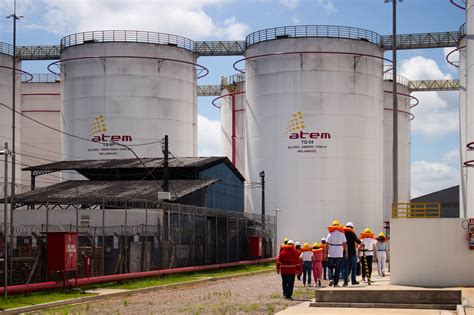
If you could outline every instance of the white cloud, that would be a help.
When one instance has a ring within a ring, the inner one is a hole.
[[[451,79],[451,76],[442,72],[435,60],[426,58],[422,56],[416,56],[406,60],[401,61],[399,73],[404,76],[411,80],[432,80]]]
[[[299,4],[300,0],[280,0],[280,3],[284,6],[290,9],[295,9]]]
[[[411,112],[416,116],[412,123],[412,131],[426,136],[433,137],[440,136],[452,132],[458,132],[459,124],[459,120],[456,99],[443,97],[446,92],[417,92],[411,94],[419,99],[420,103]],[[424,80],[451,79],[450,75],[443,72],[435,61],[421,56],[417,56],[402,61],[400,67],[400,74],[411,80]]]
[[[318,5],[324,9],[326,13],[326,14],[330,14],[338,12],[337,11],[337,10],[332,1],[333,0],[318,0]]]
[[[207,7],[221,5],[231,0],[179,0],[175,1],[161,0],[152,1],[148,0],[139,1],[119,0],[86,0],[76,1],[54,0],[41,0],[43,16],[43,23],[50,31],[60,34],[94,30],[119,29],[129,29],[151,31],[174,34],[196,39],[222,38],[243,39],[249,30],[249,26],[240,22],[234,17],[230,17],[221,22],[213,20],[205,11]]]
[[[443,162],[451,166],[455,167],[459,167],[460,163],[460,154],[459,149],[456,149],[456,148],[444,153],[442,158]]]
[[[220,121],[216,120],[210,120],[206,117],[198,114],[198,156],[220,156],[222,155],[220,143],[221,132]]]
[[[457,185],[458,185],[460,180],[459,169],[444,163],[423,161],[417,161],[412,163],[412,169],[411,173],[412,179],[412,198]]]
[[[292,23],[295,24],[300,24],[301,20],[296,16],[293,16],[292,19]]]

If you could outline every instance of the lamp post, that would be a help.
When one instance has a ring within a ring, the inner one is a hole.
[[[4,223],[3,240],[4,274],[4,298],[7,298],[8,274],[8,253],[7,238],[8,218],[7,214],[8,206],[7,198],[8,194],[8,153],[9,155],[8,146],[8,142],[5,142],[4,146],[4,150],[0,150],[0,155],[4,155]]]
[[[14,219],[13,214],[15,202],[14,200],[15,198],[16,174],[16,157],[15,153],[16,131],[16,96],[16,53],[16,21],[24,17],[22,16],[16,16],[16,0],[14,0],[13,13],[5,18],[12,18],[13,22],[13,55],[12,78],[12,148],[10,152],[12,156],[12,170],[11,189],[10,212],[10,245],[13,244],[13,227]],[[12,259],[10,262],[10,282],[12,277]],[[11,245],[10,248],[10,257],[14,256],[13,255],[13,249]]]
[[[397,34],[396,23],[397,5],[397,0],[384,0],[385,3],[392,1],[392,53],[393,71],[392,69],[393,76],[392,80],[393,110],[393,137],[392,158],[393,162],[392,166],[393,180],[392,184],[393,188],[393,194],[392,205],[398,205],[398,110],[397,87],[397,42],[396,38]],[[398,0],[398,1],[403,2],[403,0]]]
[[[262,224],[262,230],[266,229],[265,228],[265,172],[263,171],[262,170],[259,174],[260,178],[261,178],[262,196],[261,206]]]

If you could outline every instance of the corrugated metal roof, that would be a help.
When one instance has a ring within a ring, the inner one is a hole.
[[[59,204],[82,204],[101,203],[104,198],[108,200],[112,199],[118,202],[137,200],[157,201],[157,193],[163,191],[159,181],[68,181],[20,194],[15,196],[15,202],[19,204],[37,204],[49,202]],[[174,180],[170,181],[171,201],[175,201],[185,196],[220,181],[217,179],[210,179],[208,180]]]
[[[137,168],[141,169],[145,168],[159,168],[163,166],[163,158],[142,158],[139,160],[135,158],[129,158],[127,159],[115,159],[93,160],[80,160],[62,161],[24,168],[23,170],[41,170],[56,171],[69,170],[92,169],[130,169]],[[226,157],[182,157],[178,158],[169,158],[169,167],[201,167],[211,163],[226,159]]]

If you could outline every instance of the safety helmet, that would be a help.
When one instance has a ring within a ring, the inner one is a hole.
[[[382,237],[385,238],[385,234],[382,232],[378,234],[378,237]]]
[[[297,241],[293,244],[295,244],[295,246],[300,246],[301,245],[299,241]]]
[[[332,226],[339,226],[340,224],[341,223],[337,220],[335,220],[332,222]]]
[[[295,245],[295,242],[292,240],[288,240],[288,243],[286,244],[291,245]]]
[[[304,242],[303,247],[309,247],[310,246],[309,243],[305,243]]]
[[[326,238],[324,236],[321,240],[322,242],[326,242]]]
[[[288,236],[287,238],[286,236],[283,240],[283,243],[287,244],[289,240]]]
[[[313,247],[320,247],[320,244],[319,243],[315,243],[314,242]]]
[[[354,224],[353,223],[349,221],[349,222],[346,223],[346,227],[349,227],[354,228]]]
[[[367,227],[364,231],[364,233],[372,233],[371,229]]]

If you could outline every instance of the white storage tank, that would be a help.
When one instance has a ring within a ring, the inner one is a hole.
[[[56,129],[60,130],[60,79],[58,75],[50,74],[34,74],[32,80],[26,77],[21,87],[22,111],[23,114]],[[21,140],[22,152],[21,161],[27,165],[36,165],[49,163],[61,160],[61,133],[44,127],[25,117],[20,117],[22,128],[22,135]],[[50,185],[60,181],[58,174],[48,174],[40,177],[36,182],[36,188]],[[65,156],[64,159],[79,159],[73,156]],[[25,173],[23,177],[28,180],[27,173]]]
[[[62,86],[61,91],[62,131],[92,140],[90,142],[66,136],[62,136],[62,151],[65,156],[74,156],[86,159],[129,158],[134,156],[126,147],[106,145],[112,141],[119,142],[130,147],[141,157],[153,157],[162,156],[161,143],[156,143],[168,133],[170,153],[177,156],[195,156],[197,147],[196,70],[196,57],[193,52],[195,44],[187,38],[166,34],[136,31],[99,31],[75,34],[64,37],[61,41],[61,74]]]
[[[268,29],[250,34],[246,39],[246,70],[247,123],[246,144],[247,148],[246,177],[249,182],[260,181],[259,172],[266,171],[266,214],[274,214],[273,210],[278,207],[278,238],[287,237],[304,241],[316,241],[327,234],[327,227],[336,218],[343,224],[349,220],[354,222],[357,230],[369,227],[379,232],[383,226],[383,78],[383,51],[380,45],[381,37],[373,32],[356,28],[332,26],[296,26]],[[260,212],[261,204],[261,191],[253,188],[247,199],[247,211]]]
[[[244,76],[231,76],[227,81],[228,84],[225,84],[220,97],[212,102],[214,105],[220,108],[221,122],[221,145],[222,153],[229,158],[243,175],[245,171],[245,131],[246,127],[245,112],[246,106],[245,87]],[[233,133],[235,137],[233,145]],[[234,102],[234,109],[232,109],[232,105]]]
[[[397,75],[398,113],[398,203],[406,203],[410,202],[411,162],[411,121],[414,117],[410,111],[412,106],[416,106],[418,100],[410,97],[409,80],[403,76]],[[393,190],[393,84],[393,73],[384,74],[384,156],[383,160],[384,166],[384,221],[390,221],[392,214]]]
[[[466,75],[465,82],[466,86],[466,107],[463,109],[463,103],[462,94],[460,94],[460,106],[461,124],[465,122],[466,138],[466,142],[469,143],[474,141],[474,110],[470,109],[467,105],[474,102],[474,19],[474,0],[467,0],[466,5],[466,34],[465,38],[466,44],[466,63],[465,67]],[[474,184],[470,184],[474,181],[474,162],[472,162],[465,168],[465,185],[464,194],[466,197],[464,204],[466,208],[463,212],[466,213],[466,217],[474,217]],[[474,150],[467,150],[464,158],[464,162],[470,161],[474,161]],[[462,70],[460,73],[460,78],[462,78]],[[462,63],[462,59],[460,56],[460,60]]]
[[[465,35],[460,41],[458,46],[459,62],[459,78],[460,82],[459,97],[459,116],[460,156],[461,160],[460,167],[461,180],[460,191],[460,217],[467,217],[466,209],[465,205],[466,201],[467,183],[467,168],[463,164],[467,157],[467,148],[466,146],[468,142],[466,136],[466,115],[467,111],[466,94],[466,53],[467,55],[466,46],[466,40]]]
[[[12,72],[14,59],[13,54],[13,46],[9,44],[0,42],[0,102],[11,108],[12,108],[13,74]],[[13,145],[12,138],[12,110],[0,105],[0,146],[2,151],[5,142],[8,142],[9,150],[12,150]],[[21,111],[20,94],[21,74],[20,65],[17,61],[16,68],[16,102],[15,107],[17,111]],[[16,139],[15,152],[18,153],[16,159],[19,160],[19,155],[21,151],[20,143],[21,139],[21,121],[18,115],[16,115],[15,128],[15,135]],[[16,175],[17,192],[24,191],[21,188],[24,183],[22,180],[21,171],[21,166],[16,165]],[[0,159],[1,168],[0,173],[0,185],[1,191],[0,195],[3,195],[4,169],[4,156],[1,154]],[[12,177],[11,170],[12,165],[10,162],[8,173],[8,181],[10,182]],[[10,156],[9,160],[11,163],[12,158]]]

